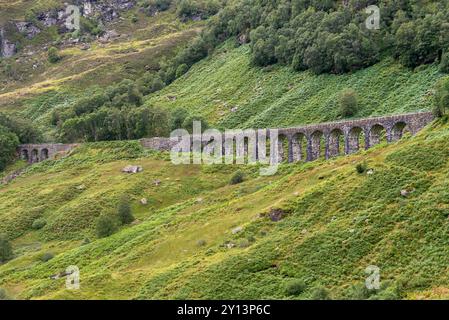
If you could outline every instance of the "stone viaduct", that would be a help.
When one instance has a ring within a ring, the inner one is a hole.
[[[303,161],[307,162],[322,158],[327,159],[344,154],[348,155],[363,149],[367,149],[382,142],[393,142],[399,140],[407,132],[414,135],[432,121],[434,117],[431,112],[405,114],[327,123],[297,127],[278,129],[278,156],[277,161],[285,161],[292,162]],[[141,139],[141,144],[146,148],[169,152],[178,141],[174,141],[168,138]],[[249,140],[255,137],[244,136],[245,153],[248,153]],[[237,151],[224,147],[223,156]],[[250,144],[256,148],[254,153],[257,155],[258,142]],[[209,143],[200,137],[203,147]],[[222,139],[225,146],[225,134]],[[238,142],[234,139],[234,148]]]
[[[393,142],[399,140],[407,132],[414,135],[435,119],[431,112],[405,114],[327,123],[297,127],[278,129],[278,161],[296,162],[301,161],[313,161],[320,158],[327,159],[344,154],[349,155],[362,149],[366,150],[382,142]],[[48,144],[34,145],[20,145],[18,152],[21,158],[30,163],[34,163],[53,158],[58,154],[70,152],[77,144]],[[151,138],[139,140],[143,147],[161,151],[169,151],[178,142],[167,138]],[[247,153],[249,136],[245,138],[244,142]],[[210,141],[202,141],[203,146]],[[233,141],[234,146],[237,141]]]
[[[24,145],[20,145],[18,149],[18,154],[21,159],[26,161],[31,164],[40,162],[49,159],[53,159],[59,154],[64,154],[69,152],[78,145],[76,144],[26,144]]]

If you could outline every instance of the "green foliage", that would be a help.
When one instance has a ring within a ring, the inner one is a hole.
[[[0,156],[0,172],[10,163],[14,160],[19,142],[17,135],[9,131],[5,128],[0,125],[0,151],[1,149]]]
[[[209,124],[208,123],[205,119],[204,117],[196,115],[190,115],[186,117],[182,125],[182,128],[186,130],[190,133],[193,133],[193,128],[194,122],[199,122],[201,125],[201,131],[203,132],[209,128]]]
[[[116,223],[112,216],[107,215],[105,215],[98,218],[96,225],[96,234],[98,238],[103,238],[108,237],[116,232],[117,228],[117,227]]]
[[[47,252],[43,254],[40,258],[41,261],[44,262],[44,263],[49,261],[54,258],[54,254],[51,252]]]
[[[367,165],[364,161],[363,163],[359,163],[356,165],[356,169],[357,173],[362,174],[366,172],[367,168]]]
[[[37,230],[39,230],[43,228],[47,223],[45,219],[41,218],[34,220],[32,224],[32,229]]]
[[[220,5],[218,1],[214,0],[203,1],[195,0],[180,0],[177,4],[177,8],[176,12],[177,16],[184,19],[188,18],[192,18],[199,17],[202,19],[206,19],[211,16],[216,14],[220,10]]]
[[[285,291],[286,295],[291,296],[297,296],[301,294],[306,290],[307,286],[305,282],[303,280],[295,279],[296,280],[291,280],[286,284]]]
[[[131,206],[128,199],[124,198],[122,198],[119,203],[117,211],[117,215],[120,222],[123,225],[129,224],[134,221],[134,217],[132,213]]]
[[[445,78],[441,80],[436,84],[436,87],[434,99],[434,110],[433,108],[434,113],[437,117],[441,117],[447,113],[449,109],[449,78]]]
[[[323,286],[318,286],[311,289],[311,299],[314,300],[331,300],[329,291]]]
[[[441,58],[440,65],[439,64],[440,72],[446,73],[449,73],[449,51],[445,51],[447,52],[444,52]]]
[[[62,58],[59,53],[58,49],[55,47],[50,47],[47,52],[48,57],[48,61],[51,63],[55,63],[59,62]]]
[[[243,182],[245,177],[243,172],[239,170],[240,171],[235,172],[235,173],[232,177],[230,181],[230,184],[233,185],[239,184]]]
[[[188,64],[182,63],[184,64],[179,65],[176,70],[176,78],[179,78],[186,73],[189,69],[190,68],[186,65]]]
[[[4,263],[13,258],[13,254],[12,247],[8,239],[5,234],[0,234],[0,264],[3,263]]]
[[[358,111],[358,99],[357,94],[354,90],[350,89],[345,89],[341,94],[339,100],[339,104],[340,114],[345,118],[354,116]]]
[[[183,108],[177,108],[171,113],[170,118],[170,126],[172,131],[177,129],[181,129],[184,123],[184,122],[189,115],[188,111]]]

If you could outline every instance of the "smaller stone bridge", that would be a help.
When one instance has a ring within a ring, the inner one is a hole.
[[[25,144],[19,146],[18,151],[18,155],[21,159],[26,161],[31,164],[40,162],[49,159],[53,159],[59,154],[64,154],[69,152],[79,144]]]

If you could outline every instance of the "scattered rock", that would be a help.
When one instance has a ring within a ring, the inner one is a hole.
[[[270,210],[269,215],[271,221],[276,222],[277,222],[283,219],[287,214],[283,209],[278,208],[274,208]]]
[[[177,97],[175,96],[170,95],[166,97],[168,98],[167,99],[170,101],[176,101],[177,99]]]
[[[122,169],[123,174],[124,173],[135,174],[143,171],[143,168],[140,166],[133,166],[129,165]]]
[[[231,232],[233,233],[231,234],[236,234],[244,230],[243,229],[243,228],[239,226],[239,227],[234,228]]]
[[[155,186],[159,186],[161,184],[161,180],[154,180],[153,182]]]
[[[367,175],[373,175],[374,174],[374,170],[372,169],[370,169],[367,171]]]
[[[228,243],[226,243],[225,246],[227,249],[231,249],[235,247],[236,245],[234,243],[230,242]]]
[[[414,188],[413,190],[409,190],[403,189],[400,193],[402,197],[405,197],[409,196],[413,191],[414,193]]]
[[[148,200],[146,198],[142,198],[140,201],[141,204],[143,205],[147,205],[148,204]]]
[[[75,188],[78,190],[85,190],[86,188],[87,187],[83,184],[84,185],[80,185]]]
[[[197,200],[196,198],[196,203],[202,203],[203,202],[203,198],[198,198]]]
[[[233,112],[234,113],[238,111],[238,107],[233,107],[232,109],[231,107],[231,112]]]
[[[80,48],[81,50],[85,51],[90,49],[91,47],[89,44],[85,43],[83,43]]]

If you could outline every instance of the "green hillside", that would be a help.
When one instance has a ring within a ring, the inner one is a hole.
[[[443,76],[435,65],[422,67],[414,71],[388,59],[371,67],[351,74],[339,75],[315,75],[310,72],[296,72],[287,67],[280,66],[261,68],[253,67],[250,62],[250,50],[248,46],[234,47],[232,43],[227,43],[212,56],[194,66],[188,73],[161,91],[149,97],[146,104],[162,106],[172,109],[182,107],[196,114],[205,116],[211,122],[223,128],[244,127],[248,128],[281,127],[332,121],[340,118],[338,107],[338,97],[344,89],[353,88],[359,97],[359,111],[355,117],[364,117],[420,111],[431,109],[432,90],[437,80]]]
[[[13,238],[14,259],[0,267],[0,285],[16,298],[38,299],[51,298],[117,298],[122,299],[197,298],[291,298],[308,299],[323,285],[333,298],[368,298],[362,286],[365,277],[364,270],[369,265],[377,265],[381,270],[382,290],[376,294],[371,293],[371,298],[448,298],[448,221],[449,129],[447,125],[435,124],[415,138],[410,137],[392,145],[381,145],[367,152],[326,162],[284,165],[275,177],[258,177],[256,167],[243,167],[246,178],[242,184],[229,185],[228,181],[238,166],[173,166],[160,154],[149,153],[133,142],[91,144],[81,147],[70,157],[55,161],[48,161],[29,168],[24,175],[0,190],[0,230]],[[131,200],[136,222],[105,239],[95,239],[95,221],[99,215],[114,215],[118,199],[125,194]],[[50,276],[65,270],[70,264],[80,267],[82,291],[65,290],[65,279],[51,280]],[[295,280],[303,281],[306,286],[301,294],[290,296],[286,288]],[[128,163],[142,165],[145,171],[133,176],[119,172]],[[279,222],[272,222],[267,215],[271,209],[282,209],[288,215]],[[374,171],[374,175],[358,174],[354,165],[365,161]],[[31,225],[37,218],[45,219],[46,224],[41,230],[32,230]],[[45,263],[39,259],[50,251],[55,257]],[[143,196],[149,200],[146,207],[138,202]],[[409,196],[401,196],[401,190],[409,190]],[[242,227],[242,232],[233,233],[236,227]]]

